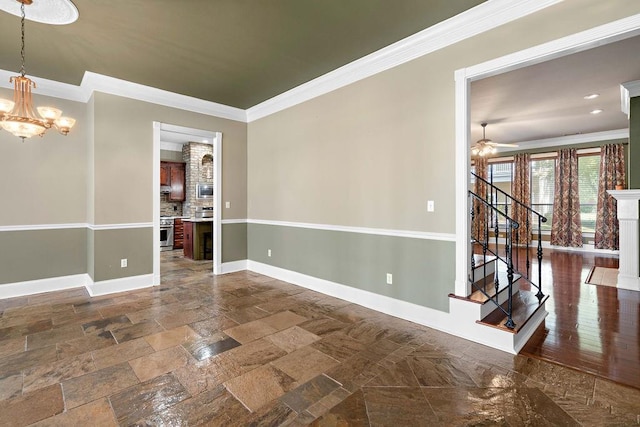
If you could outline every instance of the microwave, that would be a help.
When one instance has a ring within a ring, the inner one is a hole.
[[[196,188],[196,198],[199,199],[209,199],[213,198],[213,194],[214,188],[213,184],[209,183],[197,183]]]

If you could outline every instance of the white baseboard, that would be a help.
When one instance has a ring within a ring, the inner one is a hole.
[[[617,289],[623,289],[636,291],[640,291],[640,278],[631,275],[619,274],[618,276]]]
[[[475,318],[469,318],[466,308],[452,307],[451,313],[440,311],[356,288],[258,262],[249,259],[246,266],[248,270],[271,277],[366,307],[392,316],[406,320],[506,352],[516,355],[535,329],[528,331],[528,336],[523,336],[516,340],[516,334],[476,323]],[[547,313],[542,309],[542,319],[530,319],[536,321],[544,319]],[[467,303],[455,299],[451,299],[454,305],[458,303]]]
[[[95,282],[91,281],[85,285],[91,297],[114,293],[128,291],[154,286],[154,274],[148,274],[146,275],[142,275]]]
[[[449,333],[456,333],[451,330],[449,313],[444,312],[371,292],[292,271],[253,261],[248,259],[247,266],[248,270],[301,286],[305,288],[338,298],[387,314]]]
[[[248,260],[240,260],[238,261],[226,262],[221,264],[220,269],[220,274],[224,274],[247,270],[247,266]]]
[[[87,273],[42,279],[0,285],[0,299],[10,298],[30,295],[47,292],[64,290],[86,286],[91,280]]]
[[[547,241],[542,241],[542,249],[547,249],[567,251],[589,253],[593,253],[607,255],[619,255],[619,250],[595,249],[594,244],[585,244],[581,247],[568,247],[556,246],[552,245]]]

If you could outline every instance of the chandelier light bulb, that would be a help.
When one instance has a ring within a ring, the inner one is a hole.
[[[0,112],[5,113],[7,113],[11,111],[14,107],[15,103],[12,101],[5,99],[0,99]]]
[[[67,135],[70,130],[75,124],[76,120],[70,117],[60,117],[59,119],[55,120],[54,124],[63,135]]]
[[[38,112],[44,119],[48,121],[53,122],[61,117],[62,113],[62,111],[56,108],[52,107],[37,107]]]

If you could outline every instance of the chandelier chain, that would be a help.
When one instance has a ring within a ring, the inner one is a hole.
[[[24,2],[21,2],[21,70],[21,74],[23,78],[26,74],[25,69],[25,6]]]

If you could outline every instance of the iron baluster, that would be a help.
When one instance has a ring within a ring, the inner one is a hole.
[[[513,292],[513,279],[514,275],[512,254],[512,250],[510,242],[512,238],[512,223],[507,219],[507,226],[506,235],[507,233],[506,246],[508,247],[507,252],[507,277],[508,281],[507,314],[507,320],[505,326],[511,329],[515,329],[515,324],[512,317],[513,303],[512,304]]]
[[[538,216],[538,242],[537,249],[538,271],[538,291],[536,296],[540,302],[544,296],[542,289],[542,277],[541,273],[542,267],[541,261],[543,256],[542,243],[541,223],[546,222],[546,218]]]

